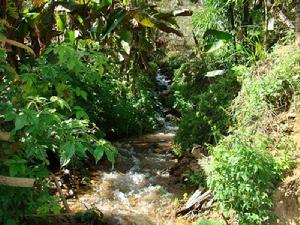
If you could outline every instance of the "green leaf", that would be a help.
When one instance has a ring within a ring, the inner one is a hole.
[[[231,34],[227,32],[222,31],[213,29],[209,29],[207,30],[206,30],[203,36],[203,38],[212,37],[216,39],[221,40],[229,41],[233,39],[233,38],[232,34]]]
[[[66,42],[68,40],[71,45],[75,45],[75,31],[73,30],[68,30],[66,33]]]
[[[130,15],[135,18],[138,23],[146,27],[154,28],[154,27],[164,32],[169,33],[173,33],[177,35],[182,37],[183,36],[182,32],[181,32],[173,27],[173,25],[164,20],[160,20],[153,17],[145,12],[141,10],[132,10],[128,12],[129,14]]]
[[[81,97],[85,100],[87,100],[87,93],[78,87],[76,87],[75,92],[76,95]]]
[[[225,46],[225,42],[223,40],[219,40],[211,44],[206,45],[204,48],[207,53],[210,53],[220,49],[221,48]]]
[[[19,113],[21,114],[17,115],[15,122],[15,129],[16,131],[22,129],[24,126],[29,125],[28,117],[22,112],[23,113]]]
[[[71,111],[71,109],[67,102],[61,98],[60,98],[56,96],[52,96],[50,99],[51,102],[56,103],[60,106],[61,109],[67,108],[68,109]]]
[[[13,159],[7,160],[3,164],[9,167],[9,175],[13,177],[15,177],[17,175],[24,175],[26,170],[26,166],[25,166],[27,162],[26,160],[18,158]]]
[[[102,146],[97,146],[96,148],[92,153],[95,159],[96,163],[103,157],[104,153],[104,147]]]
[[[75,110],[75,114],[77,119],[82,119],[89,120],[89,116],[88,115],[83,108],[79,106],[76,106],[72,108]]]
[[[58,29],[63,32],[64,32],[67,27],[67,21],[66,14],[64,13],[58,13],[56,16],[56,20]]]
[[[117,151],[115,147],[109,142],[105,140],[102,139],[102,140],[97,141],[97,144],[99,148],[100,146],[99,151],[104,151],[106,156],[108,160],[114,164],[115,160],[115,154]],[[99,152],[98,155],[99,153],[98,157],[101,156],[102,158],[103,153]],[[100,150],[101,147],[104,150]]]
[[[115,152],[110,149],[105,148],[105,153],[108,160],[113,163],[115,162]]]
[[[75,153],[75,149],[76,151],[74,141],[69,141],[65,143],[62,147],[62,155],[60,161],[61,167],[62,167],[66,166],[74,155]]]
[[[104,39],[110,35],[110,34],[118,25],[125,17],[126,15],[126,11],[122,10],[121,10],[119,11],[115,14],[116,15],[111,16],[107,23],[107,26],[103,34],[103,38],[101,39]]]
[[[85,149],[81,142],[79,141],[77,141],[81,139],[77,139],[76,143],[75,144],[76,148],[75,146],[76,151],[76,155],[80,156],[78,157],[84,157],[82,158],[86,157],[85,150]]]

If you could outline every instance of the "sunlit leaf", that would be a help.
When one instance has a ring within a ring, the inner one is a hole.
[[[96,163],[102,158],[104,154],[104,150],[103,146],[97,146],[96,148],[92,153],[95,159]]]
[[[52,96],[50,99],[51,102],[56,103],[60,106],[61,109],[67,108],[67,109],[71,110],[71,109],[67,102],[61,98],[60,98],[56,96]]]
[[[223,75],[225,72],[225,70],[216,70],[208,72],[204,75],[207,77],[213,77]]]
[[[122,39],[121,44],[125,52],[129,55],[130,53],[130,47],[129,43],[123,40]]]
[[[225,46],[225,42],[223,40],[219,40],[211,44],[206,45],[205,48],[204,48],[207,53],[209,53],[217,50]]]
[[[63,167],[67,165],[75,153],[75,145],[73,141],[69,141],[65,143],[62,147],[62,153],[60,161],[61,167]]]

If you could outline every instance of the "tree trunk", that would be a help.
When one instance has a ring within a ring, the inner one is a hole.
[[[268,49],[268,45],[269,33],[268,26],[269,20],[268,15],[269,11],[268,4],[267,0],[264,0],[264,9],[265,19],[264,17],[265,21],[264,22],[265,26],[264,41],[264,48],[266,52]]]
[[[296,8],[295,6],[296,16],[295,26],[296,36],[296,43],[299,47],[300,45],[300,0],[296,0]]]

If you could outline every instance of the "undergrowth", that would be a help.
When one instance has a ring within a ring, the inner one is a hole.
[[[215,197],[219,204],[220,209],[226,213],[233,215],[235,214],[239,224],[250,225],[259,225],[269,220],[271,215],[270,211],[273,204],[272,199],[272,194],[275,187],[278,182],[282,178],[285,171],[291,167],[292,163],[291,153],[295,147],[291,140],[286,136],[284,127],[277,118],[280,113],[288,111],[299,96],[300,87],[299,76],[299,72],[300,52],[292,50],[281,53],[280,49],[269,55],[267,60],[259,64],[244,74],[244,76],[239,78],[242,82],[242,87],[238,97],[234,101],[232,108],[232,115],[234,123],[230,131],[231,134],[219,142],[216,146],[212,148],[213,163],[209,167],[208,186],[212,189]],[[247,69],[240,68],[240,70],[247,71]]]
[[[224,68],[224,75],[213,77],[206,76],[207,72],[219,68],[216,60],[213,64],[209,56],[208,55],[204,61],[196,58],[192,59],[188,59],[175,71],[174,78],[174,82],[172,86],[172,90],[174,94],[173,107],[175,108],[181,113],[182,117],[179,124],[179,128],[175,138],[175,143],[179,145],[184,150],[191,147],[194,144],[199,144],[203,145],[205,143],[215,144],[219,140],[221,136],[227,134],[227,131],[230,125],[230,116],[227,111],[227,110],[236,94],[239,89],[239,85],[237,81],[237,73],[229,68]]]

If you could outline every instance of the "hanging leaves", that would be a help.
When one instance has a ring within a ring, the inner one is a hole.
[[[207,29],[209,30],[206,30],[203,36],[203,37],[206,41],[206,46],[205,44],[204,50],[208,53],[215,51],[223,47],[229,42],[233,39],[233,35],[228,32],[212,29]]]

